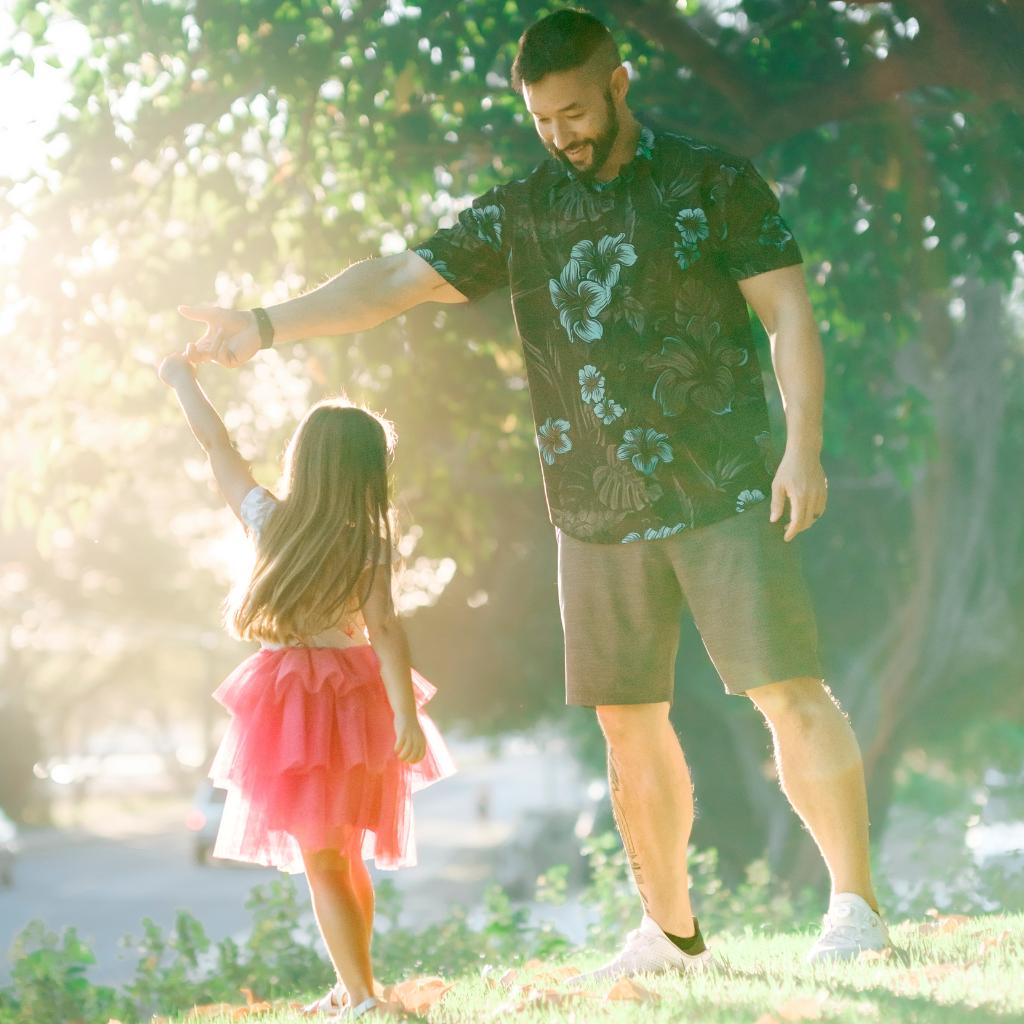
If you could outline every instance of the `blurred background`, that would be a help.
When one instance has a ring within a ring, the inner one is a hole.
[[[117,936],[187,905],[219,936],[245,929],[244,893],[269,873],[204,862],[217,802],[201,783],[224,723],[209,694],[250,649],[225,637],[219,603],[245,561],[245,543],[155,366],[198,334],[176,304],[270,305],[317,284],[355,260],[415,247],[492,185],[524,176],[545,154],[508,77],[520,33],[557,6],[526,0],[386,0],[52,0],[3,0],[0,22],[0,347],[0,807],[0,946],[34,916],[97,938],[105,976],[117,978]],[[889,915],[1024,906],[1024,561],[1024,242],[1024,3],[945,0],[852,4],[832,0],[597,0],[588,7],[612,27],[631,76],[630,106],[648,122],[752,158],[774,189],[800,243],[829,368],[824,461],[830,484],[829,514],[799,541],[817,605],[828,683],[851,717],[865,753],[878,876]],[[488,880],[528,903],[547,864],[570,863],[570,884],[582,884],[581,843],[609,826],[601,739],[590,711],[565,708],[552,530],[546,518],[523,363],[505,292],[470,308],[421,307],[368,333],[277,347],[236,371],[204,365],[199,376],[261,483],[274,485],[283,443],[310,402],[341,389],[397,421],[395,488],[407,568],[400,593],[417,666],[440,687],[431,712],[451,736],[463,772],[419,802],[421,867],[398,876],[410,920],[442,916],[452,901],[474,908]],[[782,884],[828,887],[820,856],[777,789],[766,730],[747,700],[726,697],[691,623],[683,623],[673,716],[696,782],[695,846],[717,849],[722,877],[732,884],[763,857]],[[786,430],[762,331],[757,329],[778,445]],[[557,911],[563,930],[582,936],[586,911],[571,901]]]

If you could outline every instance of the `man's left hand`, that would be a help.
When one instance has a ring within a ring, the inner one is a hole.
[[[787,499],[790,507],[790,518],[783,539],[788,542],[800,532],[809,528],[825,510],[827,499],[827,482],[818,454],[798,454],[787,449],[772,483],[771,522],[777,522],[783,515]]]

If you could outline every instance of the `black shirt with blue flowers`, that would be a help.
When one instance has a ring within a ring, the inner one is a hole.
[[[723,521],[768,498],[775,469],[764,388],[745,302],[737,281],[801,262],[801,253],[780,213],[775,195],[749,162],[690,139],[643,128],[636,155],[613,181],[584,183],[551,158],[524,179],[493,188],[460,214],[457,225],[439,231],[416,252],[471,301],[507,283],[525,356],[551,522],[572,537],[600,544],[652,540]]]

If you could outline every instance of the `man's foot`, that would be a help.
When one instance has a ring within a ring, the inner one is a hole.
[[[832,959],[846,960],[856,958],[862,952],[868,950],[880,950],[891,945],[887,929],[878,914],[873,911],[862,897],[852,893],[837,893],[831,899],[828,912],[824,917],[822,932],[806,957],[809,964]]]
[[[680,971],[699,971],[711,969],[716,966],[712,953],[707,949],[692,955],[685,953],[676,946],[653,920],[645,914],[639,928],[627,934],[625,948],[613,960],[594,971],[571,978],[567,983],[573,989],[593,983],[607,981],[636,973],[654,973],[673,970]]]

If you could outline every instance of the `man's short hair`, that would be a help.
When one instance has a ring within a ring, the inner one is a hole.
[[[584,10],[564,9],[545,17],[528,28],[519,41],[519,49],[511,70],[512,87],[522,94],[523,87],[540,81],[548,73],[566,71],[583,66],[596,57],[607,63],[608,75],[621,64],[618,49],[610,31],[599,19]]]

